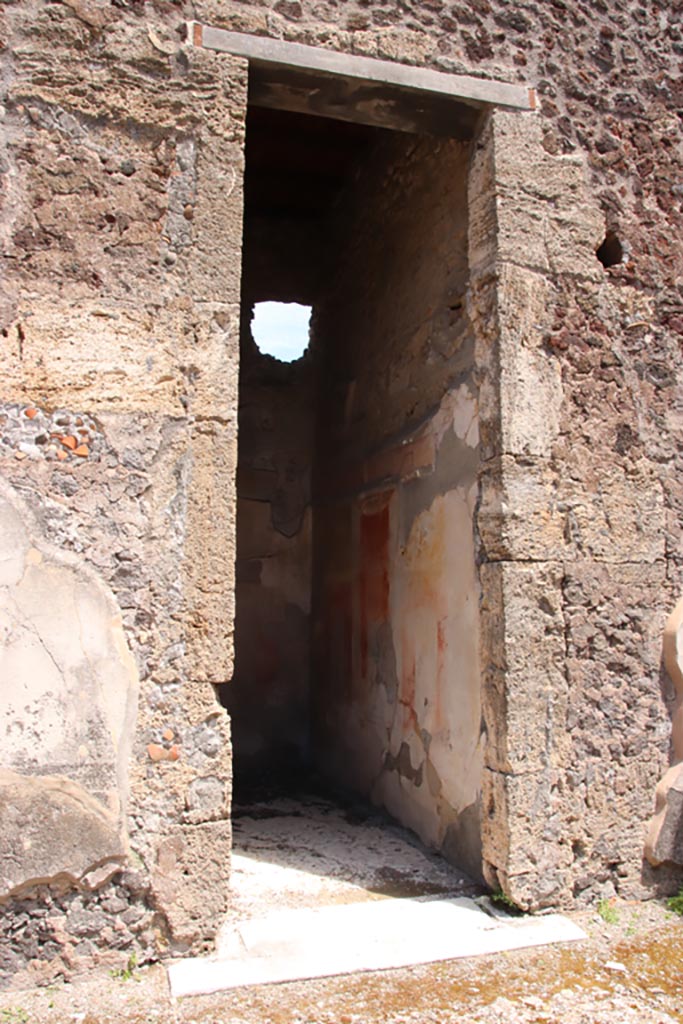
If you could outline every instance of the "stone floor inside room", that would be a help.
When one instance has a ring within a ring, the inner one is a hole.
[[[392,821],[387,815],[356,799],[339,797],[315,782],[279,792],[271,787],[254,788],[237,797],[233,807],[232,904],[229,922],[242,921],[279,910],[317,908],[400,897],[481,895],[485,890],[441,857],[427,850],[411,832]]]

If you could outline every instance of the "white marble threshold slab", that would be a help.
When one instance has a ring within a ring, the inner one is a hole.
[[[280,910],[266,916],[231,925],[220,938],[215,956],[180,960],[169,965],[168,974],[172,997],[208,994],[234,988],[396,968],[536,946],[585,939],[585,933],[567,917],[557,914],[513,916],[487,913],[477,901],[467,897],[420,897],[412,899],[386,899],[310,909]]]

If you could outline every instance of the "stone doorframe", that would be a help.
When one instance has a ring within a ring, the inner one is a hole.
[[[551,157],[544,149],[538,119],[495,110],[491,114],[477,142],[469,180],[470,314],[476,337],[475,359],[480,377],[481,490],[477,524],[480,546],[482,701],[486,741],[482,799],[482,837],[484,874],[489,884],[526,909],[572,901],[571,867],[573,855],[563,784],[570,751],[567,715],[569,688],[562,597],[565,549],[564,521],[553,490],[550,452],[559,434],[563,387],[560,365],[546,346],[559,278],[600,284],[602,271],[594,253],[605,229],[602,214],[588,193],[584,163],[578,156]]]
[[[547,517],[554,500],[547,470],[551,447],[558,434],[562,389],[561,372],[545,346],[557,274],[598,282],[602,272],[594,253],[604,231],[603,218],[587,193],[584,164],[577,156],[552,157],[543,150],[533,90],[336,54],[275,40],[257,39],[189,23],[189,35],[195,54],[205,48],[227,51],[220,60],[256,60],[260,93],[274,98],[268,67],[304,67],[307,73],[367,80],[381,72],[380,88],[434,91],[435,78],[450,82],[452,103],[481,109],[468,184],[470,281],[467,301],[476,339],[482,465],[477,529],[480,555],[482,696],[485,749],[482,795],[483,874],[488,882],[525,908],[570,900],[571,845],[562,831],[561,780],[569,748],[566,726],[568,689],[561,587],[563,575],[563,519]],[[206,498],[196,499],[198,524],[209,521],[230,552],[226,524],[234,523],[227,461],[217,473],[215,446],[207,456]],[[210,599],[198,617],[193,656],[208,681],[217,681],[211,670],[213,639],[221,630]],[[204,573],[221,589],[224,609],[232,599],[226,581],[232,578],[225,560],[218,566],[214,539],[203,546],[192,569],[199,591]],[[207,152],[199,181],[219,200],[217,187],[206,178],[220,167],[220,154]],[[415,116],[409,102],[394,109],[397,118]],[[210,244],[197,234],[194,246],[206,253]],[[219,501],[205,521],[212,493]],[[220,376],[220,350],[215,349],[215,370]],[[235,374],[229,391],[236,410]]]

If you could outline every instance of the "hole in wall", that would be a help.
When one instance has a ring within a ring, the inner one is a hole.
[[[615,232],[608,231],[602,243],[595,253],[601,264],[606,268],[620,264],[624,256],[624,250],[621,241]]]
[[[293,302],[263,301],[254,305],[251,327],[252,336],[260,352],[283,362],[293,362],[300,358],[308,348],[309,340],[309,330],[312,307]]]

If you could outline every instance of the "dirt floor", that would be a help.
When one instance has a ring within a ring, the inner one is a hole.
[[[0,1023],[8,1024],[56,1024],[74,1021],[82,1024],[355,1024],[417,1024],[421,1022],[475,1024],[666,1024],[683,1022],[683,920],[669,913],[660,903],[634,904],[616,901],[609,905],[609,924],[597,913],[577,914],[574,919],[588,932],[588,941],[564,947],[547,947],[372,974],[365,974],[240,990],[172,1003],[163,966],[133,970],[131,977],[112,977],[105,973],[46,989],[0,993]]]
[[[585,941],[392,970],[240,989],[214,995],[171,1000],[165,966],[94,972],[90,976],[46,988],[0,993],[0,1024],[332,1024],[577,1024],[683,1024],[683,919],[671,913],[662,902],[634,903],[612,900],[591,911],[571,915],[589,936]],[[476,887],[464,876],[421,847],[409,834],[359,805],[333,803],[316,793],[303,800],[255,796],[235,807],[235,895],[231,917],[226,925],[261,915],[264,909],[325,905],[430,893],[476,894]]]

